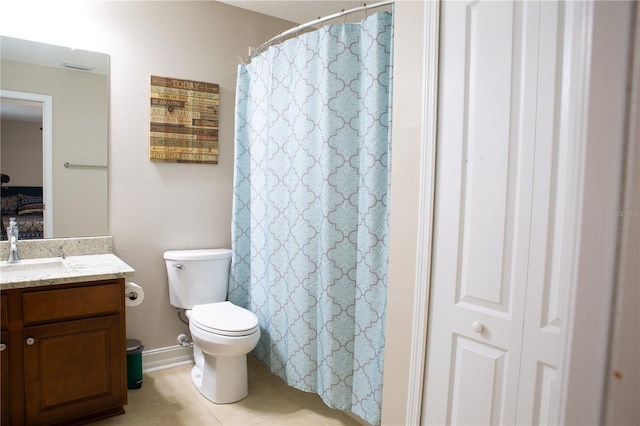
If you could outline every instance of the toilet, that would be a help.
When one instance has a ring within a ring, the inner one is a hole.
[[[195,365],[191,372],[192,381],[201,394],[214,403],[223,404],[239,401],[248,395],[248,383],[246,354],[255,348],[260,337],[258,319],[254,313],[226,301],[228,288],[229,271],[231,260],[231,249],[202,249],[200,250],[176,250],[164,252],[164,256],[168,277],[170,304],[177,308],[185,309],[193,342]]]

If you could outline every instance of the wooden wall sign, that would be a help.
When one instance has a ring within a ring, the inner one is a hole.
[[[210,83],[166,77],[151,76],[150,105],[150,160],[157,161],[218,164],[218,123],[219,101],[219,85]]]

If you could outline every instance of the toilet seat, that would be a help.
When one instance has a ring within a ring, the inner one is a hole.
[[[259,330],[258,319],[254,313],[233,304],[229,301],[223,302],[195,305],[191,311],[190,320],[193,325],[202,330],[207,332],[225,336],[244,336],[252,334]]]

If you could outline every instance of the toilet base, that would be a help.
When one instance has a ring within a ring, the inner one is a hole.
[[[204,363],[198,363],[192,368],[191,375],[192,381],[201,394],[211,401],[217,404],[224,404],[236,402],[245,398],[248,394],[248,385],[247,364],[246,355],[230,357],[214,357],[204,354]]]

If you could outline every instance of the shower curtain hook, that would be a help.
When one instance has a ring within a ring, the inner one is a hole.
[[[345,11],[343,8],[340,13],[341,13],[341,15],[343,18],[343,24],[346,24],[346,14],[344,13]]]
[[[363,3],[364,7],[365,19],[369,18],[368,17],[368,9],[366,3]]]

